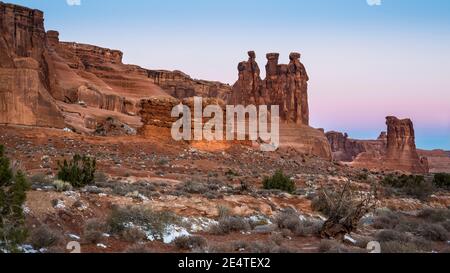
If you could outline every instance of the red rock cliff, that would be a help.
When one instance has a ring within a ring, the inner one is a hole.
[[[44,22],[43,13],[40,11],[0,2],[0,123],[64,128],[64,121],[55,101],[49,93],[49,84],[51,76],[48,71],[48,57],[46,49],[46,36],[43,23]]]
[[[135,129],[142,125],[141,119],[138,115],[141,109],[141,100],[153,98],[186,98],[194,95],[216,97],[228,99],[232,87],[221,83],[193,79],[181,72],[155,71],[132,65],[123,64],[121,51],[85,44],[59,41],[59,33],[55,31],[45,32],[43,15],[41,11],[0,2],[0,123],[63,128],[68,127],[78,132],[93,133],[109,119],[113,118]]]

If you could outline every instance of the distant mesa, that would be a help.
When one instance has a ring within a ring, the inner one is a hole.
[[[359,140],[349,139],[346,133],[330,132],[326,133],[332,149],[334,159],[340,161],[348,162],[353,166],[364,168],[386,170],[399,170],[414,173],[427,173],[429,170],[428,160],[424,157],[420,157],[416,148],[414,127],[411,119],[405,119],[401,120],[395,117],[390,116],[386,118],[387,132],[382,132],[377,140]]]

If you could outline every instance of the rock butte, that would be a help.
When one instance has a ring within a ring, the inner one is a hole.
[[[427,158],[419,156],[415,143],[415,134],[413,124],[410,119],[405,119],[401,120],[395,117],[386,117],[387,133],[383,132],[377,140],[359,140],[349,139],[347,134],[343,134],[338,132],[328,132],[326,135],[330,143],[333,153],[333,158],[340,161],[351,162],[351,166],[388,170],[398,170],[415,173],[427,173],[429,169]]]

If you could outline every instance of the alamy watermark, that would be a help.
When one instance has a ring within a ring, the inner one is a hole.
[[[171,133],[174,140],[179,141],[183,140],[188,141],[194,140],[197,141],[225,141],[223,140],[232,141],[236,140],[241,141],[247,140],[254,141],[261,141],[260,150],[269,152],[276,151],[280,145],[279,128],[280,119],[278,105],[272,105],[269,110],[267,105],[262,105],[258,106],[252,105],[245,106],[241,105],[227,105],[225,108],[225,114],[222,107],[218,105],[209,105],[203,108],[203,99],[200,97],[194,97],[194,103],[193,116],[191,109],[186,105],[180,104],[172,108],[171,117],[180,119],[173,123]],[[205,118],[210,120],[204,123]]]

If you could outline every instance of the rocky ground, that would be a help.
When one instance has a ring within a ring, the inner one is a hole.
[[[420,200],[413,196],[393,194],[383,187],[378,197],[377,210],[362,219],[358,231],[347,236],[344,243],[320,238],[316,233],[327,216],[314,209],[314,201],[322,187],[345,185],[349,180],[358,191],[369,192],[371,183],[379,184],[387,174],[352,168],[339,163],[326,161],[313,156],[300,155],[292,151],[264,153],[249,146],[235,145],[207,145],[203,143],[175,143],[162,133],[151,136],[101,137],[85,136],[53,129],[2,126],[0,130],[0,143],[5,146],[8,157],[12,159],[15,167],[26,171],[33,188],[28,194],[25,210],[30,234],[28,251],[66,252],[66,244],[71,241],[79,241],[83,252],[292,252],[366,252],[367,243],[378,239],[388,252],[436,252],[448,250],[448,240],[450,195],[448,191],[436,189],[428,198]],[[98,163],[95,184],[80,189],[58,188],[54,184],[58,161],[71,158],[75,153],[95,157]],[[263,190],[262,183],[264,177],[273,175],[276,170],[281,170],[295,182],[296,190],[291,194],[276,190]]]

